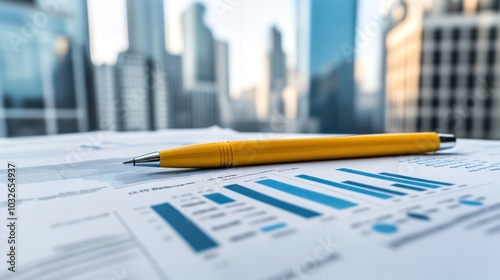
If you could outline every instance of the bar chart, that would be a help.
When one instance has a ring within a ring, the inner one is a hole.
[[[385,171],[373,172],[348,168],[335,168],[332,173],[318,172],[310,170],[290,172],[284,175],[269,174],[265,176],[222,185],[213,191],[180,195],[179,197],[190,197],[189,201],[176,204],[168,201],[150,207],[196,254],[219,248],[228,243],[234,244],[251,240],[257,240],[263,236],[275,238],[273,234],[288,231],[292,232],[317,225],[326,217],[340,217],[356,215],[355,209],[377,209],[388,203],[410,202],[417,195],[455,186],[455,183],[397,174]],[[396,221],[377,221],[369,223],[368,231],[385,236],[395,235],[401,232],[401,225]],[[422,223],[432,223],[434,217],[425,211],[408,211],[400,218]],[[455,203],[470,208],[482,206],[482,202],[472,199],[460,199]]]

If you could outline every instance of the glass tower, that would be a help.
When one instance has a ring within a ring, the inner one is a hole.
[[[23,2],[0,1],[0,73],[0,136],[22,136],[74,132],[86,130],[88,126],[85,97],[79,95],[80,85],[85,85],[85,73],[78,40],[75,39],[75,31],[78,27],[75,20],[71,15],[64,13],[63,4],[57,3],[49,7]]]

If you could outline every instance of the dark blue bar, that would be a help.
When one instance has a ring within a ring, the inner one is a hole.
[[[481,206],[484,204],[480,201],[466,200],[460,200],[459,203],[464,205],[475,206]]]
[[[301,188],[281,182],[270,179],[266,179],[255,182],[283,192],[309,200],[337,209],[343,209],[351,207],[358,205],[357,204],[341,199],[316,192]]]
[[[413,218],[419,220],[429,221],[430,219],[430,217],[424,214],[414,213],[407,213],[407,216],[411,218]]]
[[[307,175],[301,174],[303,175],[297,175],[296,177],[316,182],[331,186],[342,189],[351,191],[368,195],[383,199],[387,199],[392,198],[392,196],[363,189],[354,187],[347,185],[342,184],[319,178]]]
[[[406,193],[395,191],[383,188],[372,186],[356,182],[350,181],[345,181],[342,183],[369,189],[382,192],[388,193],[390,194],[402,196],[407,195]]]
[[[438,185],[451,186],[455,184],[449,183],[436,181],[423,179],[407,176],[400,175],[386,172],[383,172],[378,174],[383,175],[393,177],[415,181],[426,183],[434,184]]]
[[[428,189],[426,189],[410,186],[405,185],[397,183],[395,184],[390,185],[392,186],[402,188],[410,190],[419,191],[424,191]]]
[[[351,169],[345,168],[339,168],[341,169],[337,169],[337,170],[345,172],[364,176],[383,180],[412,185],[429,188],[439,188],[439,186],[437,186],[425,183],[420,182],[416,182],[402,179],[395,178],[393,177],[380,175]]]
[[[269,232],[286,227],[286,224],[284,223],[280,223],[276,224],[268,226],[262,227],[261,230],[263,232]]]
[[[176,209],[168,203],[161,204],[152,206],[150,207],[163,218],[168,224],[174,228],[174,229],[196,252],[200,252],[209,249],[214,248],[218,246],[218,244],[208,236],[189,219]]]
[[[222,205],[223,204],[234,202],[235,200],[232,199],[222,194],[218,193],[213,193],[211,194],[203,195],[207,198],[218,204]]]
[[[238,193],[254,199],[281,209],[287,211],[305,218],[310,218],[322,215],[317,212],[291,204],[286,202],[266,195],[252,190],[237,184],[229,185],[224,187]]]

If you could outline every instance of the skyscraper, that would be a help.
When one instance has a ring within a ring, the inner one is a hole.
[[[205,25],[204,18],[206,9],[204,5],[200,3],[194,3],[186,9],[182,16],[184,43],[183,60],[184,80],[185,88],[190,89],[202,83],[216,83],[215,68],[215,42],[211,30]]]
[[[219,97],[222,93],[218,92],[215,43],[212,32],[206,25],[204,21],[205,10],[205,6],[199,3],[194,3],[182,14],[182,20],[184,41],[183,64],[183,79],[186,98],[191,99],[192,120],[192,126],[197,127],[216,125],[220,124]],[[220,52],[223,56],[225,52]],[[224,58],[222,58],[222,63],[224,63]]]
[[[73,34],[74,51],[78,54],[77,58],[82,61],[84,78],[83,83],[78,83],[77,88],[77,98],[80,98],[82,104],[86,104],[88,122],[86,130],[94,130],[98,129],[98,120],[96,116],[96,109],[94,77],[94,66],[92,63],[90,56],[90,40],[88,14],[87,0],[74,0],[70,1],[57,1],[61,4],[58,7],[61,13],[66,15],[71,18],[74,23],[70,26]],[[54,6],[56,2],[52,0],[37,0],[36,2],[44,9],[50,12],[57,6]]]
[[[357,1],[342,1],[316,0],[310,2],[310,22],[308,36],[309,46],[301,51],[306,52],[309,62],[307,69],[310,81],[309,102],[309,115],[319,120],[321,132],[354,133],[355,116],[354,112],[354,69],[355,47],[355,33],[357,6]],[[334,79],[336,84],[331,84]]]
[[[497,47],[499,43],[498,28],[500,22],[499,1],[475,1],[471,0],[457,1],[437,1],[426,7],[419,1],[407,1],[407,10],[405,19],[391,30],[387,39],[388,54],[387,63],[387,130],[392,131],[425,131],[434,130],[454,133],[460,137],[487,138],[500,138],[500,112],[494,109],[500,102],[498,79],[500,72],[498,66],[499,51]]]
[[[169,97],[167,71],[167,54],[165,46],[165,38],[163,0],[140,1],[136,0],[127,0],[127,9],[129,49],[119,54],[116,66],[116,79],[117,95],[121,106],[118,116],[119,130],[142,130],[163,129],[170,126]]]
[[[118,116],[119,130],[126,131],[148,130],[153,129],[151,118],[151,95],[152,85],[150,81],[150,64],[148,59],[142,54],[127,51],[119,54],[116,65],[116,72],[118,99],[120,103]]]
[[[190,99],[188,95],[183,92],[183,69],[182,56],[167,53],[167,60],[166,65],[167,69],[168,89],[170,101],[169,100],[170,126],[174,128],[185,128],[191,126],[191,112]]]
[[[157,62],[165,62],[166,60],[164,16],[164,0],[127,0],[127,21],[129,41],[129,50],[140,53]]]
[[[230,94],[229,81],[230,77],[229,73],[229,47],[228,43],[221,41],[216,41],[215,52],[215,57],[217,58],[216,67],[216,74],[217,88],[219,99],[218,103],[220,104],[221,122],[225,125],[229,123],[233,115],[231,104],[232,100]]]
[[[49,8],[31,1],[24,1],[20,3],[12,1],[0,1],[0,35],[2,39],[0,43],[0,136],[18,136],[63,133],[88,130],[87,110],[85,96],[86,77],[81,36],[85,34],[85,30],[81,30],[78,18],[65,12],[63,4],[57,2]]]
[[[284,115],[283,89],[287,86],[287,73],[286,56],[283,50],[282,43],[282,34],[274,25],[271,31],[271,48],[268,56],[269,78],[269,115],[275,114]]]
[[[96,92],[98,92],[96,103],[96,116],[99,121],[98,128],[100,130],[118,130],[119,128],[118,117],[120,105],[117,96],[116,73],[116,67],[112,65],[101,65],[95,67],[94,74],[95,72],[95,80]]]

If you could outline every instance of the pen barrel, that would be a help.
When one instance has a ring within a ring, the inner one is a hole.
[[[306,161],[368,157],[419,154],[436,151],[440,146],[440,140],[438,134],[433,132],[427,133],[383,134],[379,134],[355,136],[332,137],[324,138],[259,140],[255,141],[234,141],[230,142],[234,151],[233,162],[233,166],[237,166]]]
[[[299,139],[281,139],[259,140],[233,141],[193,145],[160,152],[161,167],[177,167],[200,168],[242,166],[267,164],[350,158],[402,155],[409,154],[419,154],[436,151],[440,146],[440,139],[438,134],[433,132],[423,133],[387,134],[380,134],[356,136],[330,137]]]

